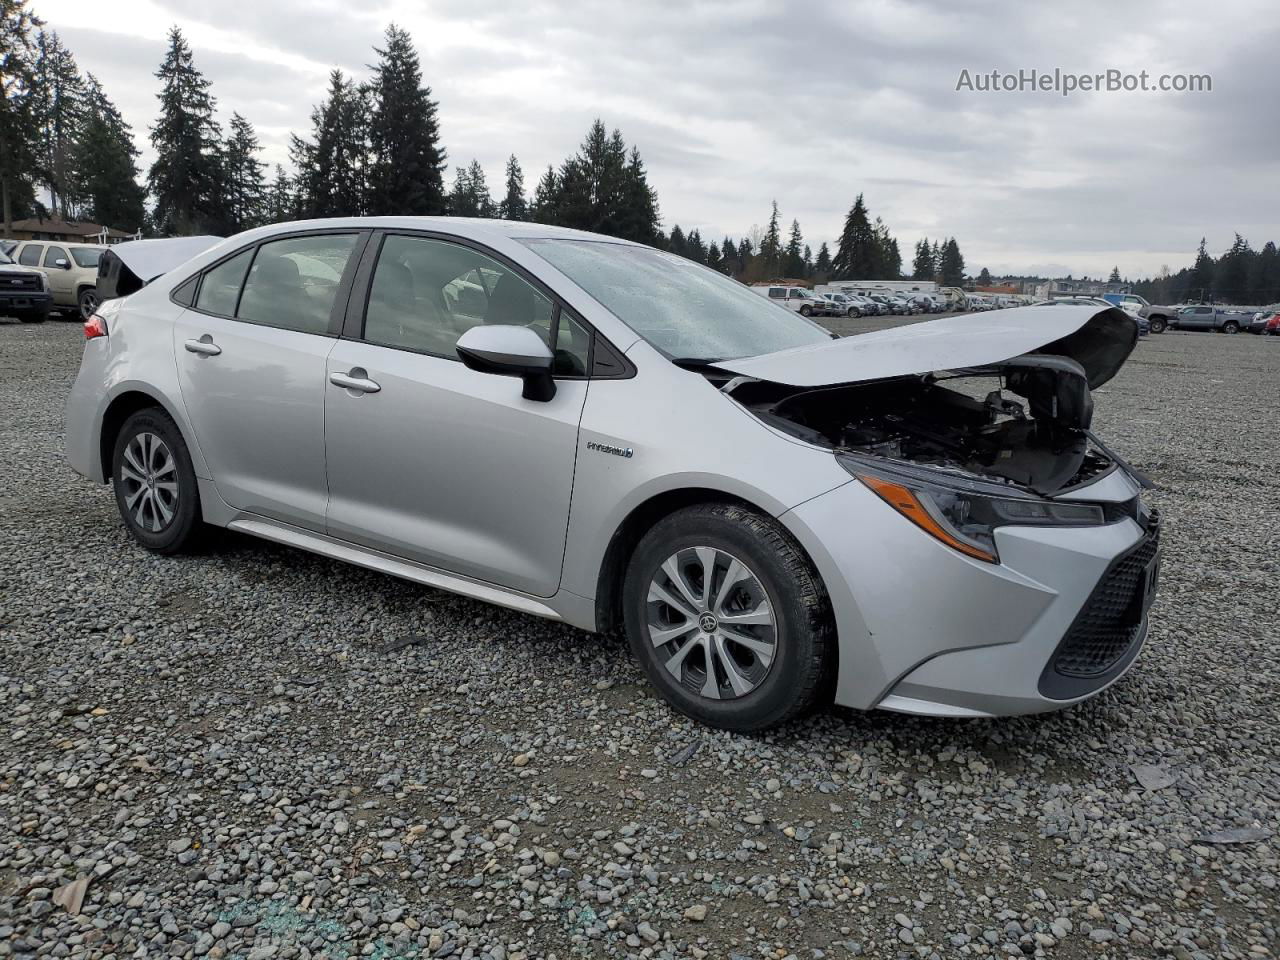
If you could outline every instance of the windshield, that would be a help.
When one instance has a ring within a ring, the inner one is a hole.
[[[743,358],[826,341],[831,337],[823,329],[723,275],[684,258],[647,247],[594,241],[531,238],[522,242],[573,281],[648,342],[671,357],[706,361]]]
[[[0,264],[12,264],[15,262],[4,252],[0,249]]]
[[[102,252],[99,248],[85,247],[70,247],[71,255],[78,266],[84,268],[95,267],[98,265]]]

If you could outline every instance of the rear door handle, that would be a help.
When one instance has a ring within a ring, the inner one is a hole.
[[[198,339],[189,339],[185,341],[184,346],[187,351],[193,353],[205,356],[217,356],[222,352],[221,348],[213,342],[211,335],[206,334]]]
[[[381,388],[377,382],[368,378],[365,370],[357,367],[352,369],[349,373],[334,372],[329,375],[330,382],[335,385],[346,389],[362,393],[378,393]]]

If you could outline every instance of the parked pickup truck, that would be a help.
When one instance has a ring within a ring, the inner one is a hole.
[[[1180,330],[1208,330],[1233,334],[1238,332],[1248,324],[1251,319],[1251,313],[1209,305],[1197,305],[1179,308],[1172,320],[1172,326]]]

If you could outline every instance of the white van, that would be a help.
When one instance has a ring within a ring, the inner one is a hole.
[[[816,296],[807,288],[770,284],[753,284],[751,290],[785,307],[806,317],[819,316],[842,315],[843,311],[836,304]]]

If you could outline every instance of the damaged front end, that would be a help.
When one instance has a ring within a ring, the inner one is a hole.
[[[1030,352],[977,364],[820,385],[785,383],[746,374],[763,357],[733,365],[741,375],[724,385],[726,392],[765,423],[800,440],[832,449],[842,466],[913,523],[967,555],[990,562],[997,562],[993,530],[1002,525],[1092,525],[1119,518],[1109,514],[1137,509],[1136,501],[1120,506],[1056,498],[1095,481],[1119,467],[1134,473],[1092,434],[1093,387],[1111,378],[1131,349],[1137,333],[1131,319],[1117,311],[1103,311]],[[866,346],[883,357],[882,369],[907,365],[893,331]],[[947,351],[933,340],[924,354],[973,356],[973,348]],[[1027,320],[1038,321],[1047,311],[1035,311],[1016,328],[1023,335]],[[845,350],[857,349],[857,337],[843,341]],[[983,332],[990,340],[995,332],[988,326]]]

